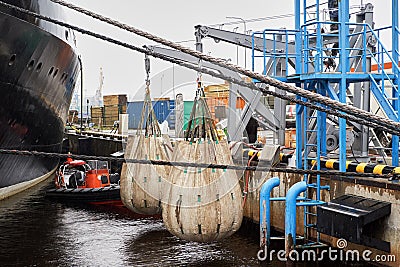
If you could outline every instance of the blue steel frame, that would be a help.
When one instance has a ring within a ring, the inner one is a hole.
[[[394,80],[395,85],[397,85],[397,91],[393,90],[393,97],[399,99],[393,103],[397,112],[397,121],[399,121],[400,102],[399,97],[399,73],[400,73],[398,65],[399,59],[399,33],[400,35],[399,26],[399,13],[398,9],[399,7],[398,0],[392,0],[392,59],[393,57],[392,64],[392,70],[395,77]],[[392,136],[392,164],[398,167],[399,163],[399,136]]]
[[[346,92],[349,84],[354,82],[369,81],[371,90],[377,100],[388,117],[395,121],[399,121],[400,102],[399,95],[399,81],[400,69],[398,63],[400,58],[399,45],[399,37],[400,33],[399,26],[398,0],[392,0],[392,25],[379,29],[372,29],[371,25],[353,23],[349,23],[349,0],[339,1],[339,22],[320,22],[320,0],[314,0],[315,4],[307,6],[307,0],[294,0],[295,12],[295,30],[265,30],[261,32],[255,32],[252,36],[261,35],[264,39],[271,34],[275,42],[275,34],[285,35],[285,40],[289,40],[289,36],[295,36],[295,55],[289,53],[286,45],[286,53],[278,52],[275,45],[272,49],[265,47],[261,56],[256,55],[254,45],[252,50],[253,62],[252,66],[255,71],[255,61],[257,57],[263,58],[263,74],[267,73],[266,66],[267,58],[279,59],[285,57],[287,69],[289,59],[294,60],[295,64],[295,74],[288,77],[274,77],[280,80],[293,83],[300,87],[314,91],[346,104]],[[316,120],[316,128],[311,130],[308,126],[310,119],[307,107],[296,105],[296,163],[298,169],[309,169],[310,160],[314,160],[316,169],[321,169],[320,158],[326,156],[326,139],[326,114],[318,111],[312,119]],[[323,46],[323,36],[335,35],[339,37],[339,73],[329,73],[323,72],[323,66],[324,59],[328,58],[325,52],[329,49]],[[320,178],[318,174],[315,184],[309,184],[306,174],[302,185],[306,184],[307,188],[316,188],[316,200],[307,198],[307,189],[303,198],[297,198],[297,206],[305,206],[304,221],[304,226],[308,228],[307,219],[308,212],[307,207],[323,204],[321,200],[321,190],[330,188],[320,184]],[[339,117],[339,168],[341,172],[346,172],[346,120]],[[362,35],[363,48],[359,49],[362,55],[350,56],[351,51],[358,49],[350,47],[349,39],[355,35]],[[399,136],[392,136],[392,165],[399,166]],[[390,29],[392,33],[392,50],[386,49],[380,39],[380,31]],[[356,73],[350,69],[351,60],[360,56],[362,67],[362,73]],[[321,33],[322,24],[334,24],[338,25],[338,33]],[[378,67],[377,73],[368,73],[366,68],[367,64],[367,58],[373,59]],[[377,40],[376,51],[372,51],[367,48],[367,39],[373,37]],[[308,135],[315,131],[317,138],[317,144],[307,144]],[[392,74],[385,72],[384,64],[386,59],[392,62]],[[310,158],[307,153],[311,145],[316,146],[316,158]],[[316,19],[307,19],[307,11],[311,8],[315,8]],[[353,33],[349,33],[350,26],[361,26],[363,31]],[[295,224],[284,229],[293,236],[296,230]],[[385,90],[385,81],[391,84],[392,90],[390,97]],[[285,198],[271,198],[266,201],[289,201]],[[339,91],[337,94],[330,84],[338,84]],[[316,38],[315,46],[311,47],[309,42],[311,38]],[[288,216],[296,215],[292,204]],[[263,227],[268,229],[269,218],[267,217]],[[307,101],[307,99],[296,96],[300,100]],[[266,233],[268,243],[270,234]],[[310,31],[310,27],[316,31]],[[309,66],[313,66],[314,70]]]

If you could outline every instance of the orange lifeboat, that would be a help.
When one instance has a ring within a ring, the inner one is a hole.
[[[46,195],[47,196],[54,199],[75,202],[81,202],[91,203],[120,200],[119,174],[109,174],[108,161],[92,160],[88,161],[78,160],[73,160],[72,158],[68,158],[58,169],[55,176],[55,189],[47,190]]]

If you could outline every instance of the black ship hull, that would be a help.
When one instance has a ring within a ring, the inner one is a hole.
[[[60,152],[62,144],[64,127],[79,68],[78,59],[73,47],[73,33],[67,29],[25,16],[7,8],[0,8],[0,148],[52,152]],[[22,183],[26,184],[40,177],[44,177],[58,165],[58,159],[29,156],[0,154],[0,200],[4,190]],[[24,1],[9,1],[9,3],[55,18],[60,19],[60,9],[48,0]]]

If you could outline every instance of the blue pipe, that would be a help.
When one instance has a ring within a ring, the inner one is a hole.
[[[271,192],[273,188],[279,186],[280,182],[280,180],[277,176],[272,178],[268,179],[263,185],[260,191],[260,243],[260,247],[267,245],[267,247],[269,247],[270,241],[270,198]]]
[[[285,220],[285,244],[286,256],[295,248],[296,244],[296,200],[299,195],[307,189],[307,185],[305,181],[295,183],[288,191],[286,197]]]

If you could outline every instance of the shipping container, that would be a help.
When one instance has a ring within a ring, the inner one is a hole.
[[[190,114],[191,114],[194,102],[195,101],[184,101],[184,115],[183,130],[186,130],[188,125],[188,122],[190,118]]]
[[[155,113],[157,119],[159,123],[167,121],[170,129],[175,129],[175,101],[173,100],[163,99],[158,101],[152,101],[153,109]],[[143,101],[136,101],[134,102],[128,102],[128,106],[127,113],[129,114],[129,118],[128,125],[130,129],[137,129],[139,125],[140,120],[143,107]]]
[[[152,101],[153,109],[156,115],[158,121],[161,123],[166,120],[170,112],[170,109],[169,100],[161,100],[157,101]]]
[[[141,120],[141,115],[143,107],[143,101],[137,101],[135,102],[128,102],[128,107],[127,112],[129,116],[128,124],[128,128],[131,129],[137,129],[139,124],[140,118]]]

